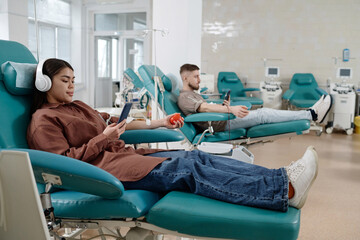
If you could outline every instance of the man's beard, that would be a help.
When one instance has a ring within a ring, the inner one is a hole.
[[[199,85],[192,84],[188,85],[194,90],[198,90],[199,89]]]

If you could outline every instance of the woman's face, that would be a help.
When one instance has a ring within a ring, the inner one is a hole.
[[[51,89],[47,92],[47,101],[50,103],[68,103],[72,101],[72,99],[74,92],[74,78],[75,80],[74,71],[67,67],[59,71],[59,73],[53,76]]]

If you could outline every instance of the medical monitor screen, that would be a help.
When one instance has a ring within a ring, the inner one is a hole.
[[[278,69],[276,68],[269,68],[268,70],[268,74],[271,75],[277,75],[278,71]]]
[[[265,73],[266,77],[275,78],[279,77],[279,68],[277,67],[268,67],[267,66],[266,71]]]
[[[337,77],[340,78],[351,78],[352,76],[352,69],[350,68],[339,68],[338,71]]]

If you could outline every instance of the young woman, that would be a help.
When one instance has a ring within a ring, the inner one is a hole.
[[[164,127],[170,128],[179,128],[183,126],[183,119],[178,120],[175,125],[170,124],[169,120],[171,116],[158,120],[153,120],[149,126],[142,121],[133,121],[127,125],[124,121],[117,124],[117,118],[110,119],[108,114],[98,112],[81,101],[72,101],[74,90],[74,72],[69,63],[58,59],[48,59],[43,64],[39,64],[35,79],[35,86],[41,90],[35,90],[32,119],[28,129],[27,140],[31,148],[59,154],[90,163],[111,173],[123,183],[126,189],[141,189],[165,193],[173,190],[190,192],[211,198],[232,203],[281,211],[287,211],[289,205],[300,209],[305,202],[308,191],[316,177],[318,169],[317,155],[313,147],[309,147],[302,158],[286,167],[278,169],[268,169],[260,166],[249,164],[232,159],[208,154],[197,150],[191,151],[171,151],[155,149],[134,149],[130,147],[126,147],[124,141],[119,140],[120,134],[129,129],[138,129]],[[38,81],[47,76],[51,87],[43,89]]]

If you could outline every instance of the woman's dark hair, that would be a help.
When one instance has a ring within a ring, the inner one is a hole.
[[[69,68],[73,71],[74,71],[71,65],[67,62],[63,60],[54,58],[49,58],[51,59],[48,59],[44,62],[42,71],[44,75],[46,75],[52,80],[54,75],[58,74],[61,70],[65,68]],[[42,105],[47,102],[46,92],[42,92],[36,89],[35,84],[36,75],[36,71],[35,70],[34,77],[34,85],[33,83],[34,89],[34,95],[32,103],[31,112],[31,114],[35,112],[37,109],[41,108]]]

